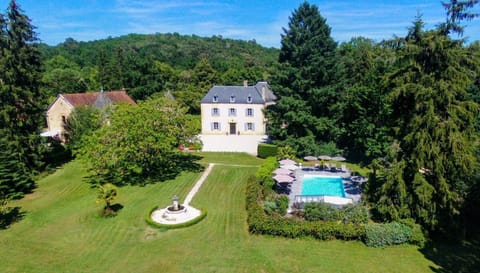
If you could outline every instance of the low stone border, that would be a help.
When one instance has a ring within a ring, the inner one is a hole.
[[[166,223],[155,221],[153,217],[154,213],[157,212],[162,213],[163,208],[159,210],[157,205],[148,211],[148,212],[145,216],[145,220],[150,226],[158,228],[173,229],[175,229],[187,227],[191,226],[199,222],[205,218],[207,214],[207,210],[199,210],[192,207],[187,207],[187,212],[189,209],[198,211],[198,214],[196,214],[196,217],[190,218],[185,218],[184,221],[180,222],[176,222],[176,223],[173,221]],[[169,217],[175,217],[175,215],[169,215]]]

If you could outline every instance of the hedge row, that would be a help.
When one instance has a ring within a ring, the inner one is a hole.
[[[365,235],[365,229],[360,225],[346,224],[334,222],[322,222],[318,221],[314,222],[302,221],[276,216],[267,216],[264,211],[262,205],[263,197],[262,188],[254,176],[248,178],[246,194],[246,203],[248,214],[248,223],[250,232],[257,234],[266,234],[291,238],[304,237],[311,237],[323,240],[333,239],[354,240],[359,240]]]
[[[385,224],[373,223],[367,224],[365,227],[366,232],[365,241],[365,245],[373,247],[380,247],[392,245],[397,245],[401,244],[408,243],[412,237],[412,229],[406,225],[396,222],[392,222],[390,223],[383,223]]]
[[[156,228],[171,229],[175,229],[187,227],[191,226],[199,222],[204,219],[207,215],[207,211],[202,209],[200,209],[201,213],[200,216],[197,217],[187,222],[182,223],[178,224],[171,224],[173,225],[167,224],[163,224],[156,222],[151,218],[151,214],[157,209],[158,209],[158,206],[156,206],[151,209],[148,212],[145,216],[145,221],[151,226]]]
[[[256,234],[266,234],[291,238],[304,237],[311,237],[322,240],[336,239],[349,240],[363,240],[367,246],[372,246],[376,247],[408,243],[422,246],[425,242],[425,238],[419,225],[410,220],[402,220],[400,224],[396,222],[390,223],[377,223],[361,224],[347,223],[336,221],[301,221],[289,218],[284,218],[277,215],[267,215],[264,211],[263,205],[264,198],[261,183],[253,176],[247,180],[246,197],[246,207],[248,214],[248,220],[249,231]]]
[[[264,158],[264,159],[268,157],[276,157],[277,153],[277,146],[272,144],[268,144],[262,143],[257,146],[257,156],[260,158]]]
[[[264,191],[269,192],[267,191],[272,191],[275,184],[275,182],[272,177],[272,172],[277,168],[279,163],[275,157],[267,157],[257,171],[256,174],[257,181],[259,181],[263,185]]]

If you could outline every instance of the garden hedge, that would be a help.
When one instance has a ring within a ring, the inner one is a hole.
[[[365,245],[373,247],[380,247],[392,245],[397,245],[401,244],[408,243],[412,237],[412,229],[408,226],[404,224],[396,222],[389,223],[371,223],[366,225],[365,228],[366,233],[365,240]]]
[[[257,146],[257,156],[260,158],[264,158],[264,159],[268,157],[276,157],[278,148],[276,145],[270,144],[262,143]]]

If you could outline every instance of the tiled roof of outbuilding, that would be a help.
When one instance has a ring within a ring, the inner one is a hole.
[[[127,103],[133,105],[137,105],[128,95],[125,90],[119,91],[98,92],[88,93],[83,93],[65,94],[61,94],[71,105],[75,107],[80,106],[89,105],[93,106],[97,100],[98,96],[101,94],[105,95],[109,99],[110,99],[112,103]]]

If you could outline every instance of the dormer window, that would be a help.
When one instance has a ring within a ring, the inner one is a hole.
[[[235,96],[231,95],[233,96],[230,96],[230,102],[233,103],[235,102]]]
[[[248,95],[247,99],[247,103],[252,103],[252,96],[250,95]]]
[[[213,98],[213,102],[218,102],[218,95],[214,95]]]

